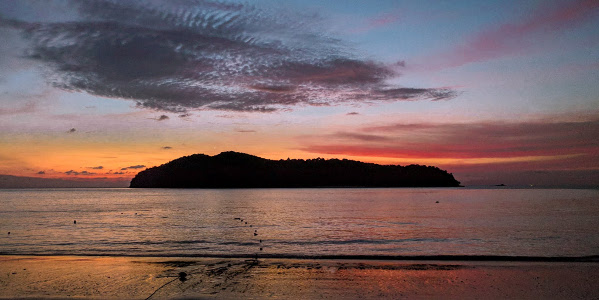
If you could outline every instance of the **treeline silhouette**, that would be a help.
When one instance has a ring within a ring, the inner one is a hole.
[[[326,160],[321,158],[305,160],[300,159],[270,160],[247,154],[229,151],[213,156],[198,154],[182,157],[157,167],[153,167],[140,172],[131,181],[130,188],[270,188],[331,187],[457,187],[461,183],[455,179],[452,174],[433,166],[411,165],[406,166],[390,165],[380,165],[343,159],[330,159]]]

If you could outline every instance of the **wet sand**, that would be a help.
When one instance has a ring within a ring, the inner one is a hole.
[[[79,298],[88,299],[258,299],[271,298],[294,299],[396,299],[400,298],[497,299],[513,298],[522,299],[599,299],[599,263],[594,262],[426,261],[392,261],[313,259],[282,259],[272,258],[255,260],[242,258],[87,257],[65,256],[0,256],[0,298],[45,299]]]

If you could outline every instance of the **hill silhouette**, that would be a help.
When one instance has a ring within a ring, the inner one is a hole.
[[[344,159],[330,159],[326,160],[321,158],[305,160],[300,159],[270,160],[247,154],[229,151],[213,156],[198,154],[182,157],[157,167],[153,167],[140,172],[131,181],[130,188],[275,188],[326,187],[457,187],[460,183],[449,173],[436,167],[416,165],[401,166],[393,165],[380,165]]]

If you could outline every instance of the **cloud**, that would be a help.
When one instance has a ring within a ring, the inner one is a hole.
[[[68,170],[70,171],[63,172],[67,175],[94,175],[97,174],[93,172],[83,171],[80,172],[72,170]]]
[[[139,107],[157,110],[183,113],[190,109],[206,109],[257,112],[268,112],[299,105],[332,105],[340,103],[370,101],[395,101],[429,99],[448,99],[457,96],[451,91],[432,88],[402,88],[388,84],[388,80],[398,77],[392,66],[362,58],[351,48],[326,32],[318,15],[258,8],[253,5],[212,1],[142,1],[91,0],[72,2],[73,13],[60,20],[19,20],[17,15],[1,21],[1,25],[21,30],[30,44],[24,56],[41,63],[51,70],[47,79],[53,86],[69,91],[80,91],[104,97],[134,100]],[[375,26],[393,21],[395,17],[390,15],[371,20]],[[48,10],[44,3],[30,2],[29,9]]]
[[[253,130],[249,130],[239,129],[234,131],[237,131],[235,132],[244,133],[254,133],[257,131]]]
[[[384,26],[388,24],[395,23],[399,21],[401,16],[399,12],[392,12],[390,13],[385,13],[377,16],[371,19],[370,19],[368,23],[372,26],[378,27],[380,26]]]
[[[68,133],[72,133],[76,132],[76,129],[75,128],[71,128],[71,129],[66,132]]]
[[[161,148],[164,150],[169,150],[173,148],[169,146],[165,146]]]
[[[337,154],[356,156],[388,157],[422,159],[437,158],[468,159],[530,157],[585,156],[588,166],[599,168],[599,140],[595,137],[599,136],[599,118],[589,120],[575,121],[562,120],[558,121],[545,120],[535,121],[506,122],[452,123],[447,124],[423,123],[416,124],[402,123],[360,128],[355,132],[338,132],[321,136],[301,149],[314,153]]]
[[[10,108],[4,107],[0,107],[0,115],[8,115],[25,114],[34,112],[37,110],[36,103],[32,102],[29,102],[20,107]]]
[[[154,120],[160,121],[167,120],[170,118],[166,115],[160,115],[159,117]]]
[[[362,33],[370,31],[378,28],[383,27],[399,22],[401,19],[401,15],[399,11],[392,12],[388,12],[378,15],[366,20],[365,25],[362,26],[351,31],[357,33]]]
[[[505,23],[497,27],[483,30],[472,36],[456,47],[444,53],[437,53],[423,59],[425,66],[432,69],[455,67],[461,66],[469,63],[489,60],[526,51],[535,44],[531,42],[534,35],[546,34],[570,28],[575,26],[598,15],[599,11],[599,1],[593,0],[585,0],[581,1],[571,1],[564,5],[558,7],[541,1],[541,6],[533,13],[519,22]]]
[[[100,170],[104,168],[103,166],[98,166],[94,167],[89,167],[87,168],[94,169]]]
[[[340,139],[344,139],[356,141],[356,140],[360,141],[369,142],[380,142],[391,141],[394,139],[393,138],[385,136],[368,134],[357,133],[339,132],[338,132],[331,135],[329,135],[333,138]]]
[[[403,60],[401,60],[396,62],[395,61],[394,66],[401,68],[405,68],[406,66],[406,62]]]
[[[42,175],[46,174],[45,171],[41,171],[37,172],[37,174]]]
[[[358,115],[361,113],[355,112],[349,112],[345,115]]]
[[[121,168],[121,170],[135,169],[139,169],[147,167],[144,165],[135,165],[133,166],[132,166]]]

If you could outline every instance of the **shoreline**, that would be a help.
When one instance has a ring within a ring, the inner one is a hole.
[[[0,255],[0,299],[54,299],[73,298],[96,299],[255,299],[272,298],[295,299],[318,299],[323,298],[346,299],[362,298],[367,299],[427,298],[465,299],[482,298],[488,299],[507,298],[529,299],[542,298],[598,298],[599,294],[596,283],[599,279],[599,266],[596,262],[518,261],[470,260],[466,261],[428,260],[308,259],[282,258],[268,258],[180,257],[102,256],[50,256]]]
[[[599,255],[573,256],[529,256],[487,255],[309,255],[287,254],[211,254],[195,254],[191,255],[181,254],[152,255],[142,254],[120,254],[116,255],[98,254],[73,254],[51,253],[47,254],[25,253],[21,253],[17,254],[0,252],[0,257],[72,257],[108,257],[143,258],[175,258],[208,259],[216,258],[227,259],[285,259],[308,260],[349,260],[372,261],[395,261],[399,262],[412,261],[431,261],[454,262],[558,262],[576,262],[599,263]]]

